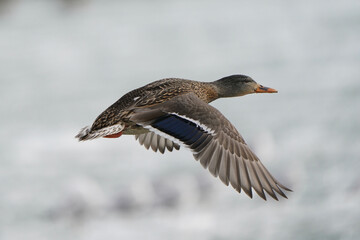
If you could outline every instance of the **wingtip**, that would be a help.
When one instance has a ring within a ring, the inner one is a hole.
[[[247,189],[243,188],[244,192],[252,199],[253,195],[252,193],[252,189],[250,188],[251,189]]]
[[[258,192],[258,194],[263,200],[267,201],[267,200],[266,196],[264,192],[261,193],[263,194],[259,194]]]
[[[268,192],[267,190],[267,192],[269,195],[270,196],[277,201],[279,201],[279,200],[276,194],[273,190],[272,188],[271,191],[272,192]]]
[[[281,190],[282,188],[282,187],[278,185],[279,186],[276,192],[282,196],[283,197],[287,199],[288,199],[285,193]]]

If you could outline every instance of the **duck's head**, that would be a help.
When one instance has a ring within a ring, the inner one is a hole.
[[[267,87],[265,87],[257,83],[250,77],[243,75],[230,75],[232,76],[225,77],[213,82],[212,84],[216,87],[218,94],[219,98],[230,97],[243,96],[243,95],[255,93],[277,93],[277,90]]]

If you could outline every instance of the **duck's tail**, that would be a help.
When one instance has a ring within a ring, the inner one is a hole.
[[[79,141],[91,140],[96,138],[103,137],[114,138],[119,137],[122,135],[122,131],[125,127],[125,125],[119,124],[115,125],[114,125],[99,129],[95,130],[92,130],[90,126],[87,126],[81,129],[79,133],[75,136],[76,139],[77,137]]]

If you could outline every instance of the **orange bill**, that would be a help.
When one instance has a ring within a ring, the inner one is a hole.
[[[257,88],[255,90],[256,93],[277,93],[278,91],[272,88],[266,87],[263,86],[259,84]]]

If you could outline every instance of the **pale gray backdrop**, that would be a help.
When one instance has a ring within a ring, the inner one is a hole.
[[[0,225],[0,239],[75,239],[79,240],[132,239],[360,239],[360,233],[360,25],[360,1],[311,0],[299,1],[208,1],[103,1],[97,0],[61,1],[35,0],[0,1]],[[257,196],[252,199],[225,186],[201,167],[186,150],[164,155],[147,151],[130,136],[79,143],[74,138],[80,128],[91,123],[98,114],[128,91],[164,77],[180,77],[204,81],[211,81],[235,73],[247,74],[263,85],[279,89],[279,94],[252,95],[239,98],[218,100],[212,104],[228,117],[274,175],[293,190],[288,199],[263,201]]]

